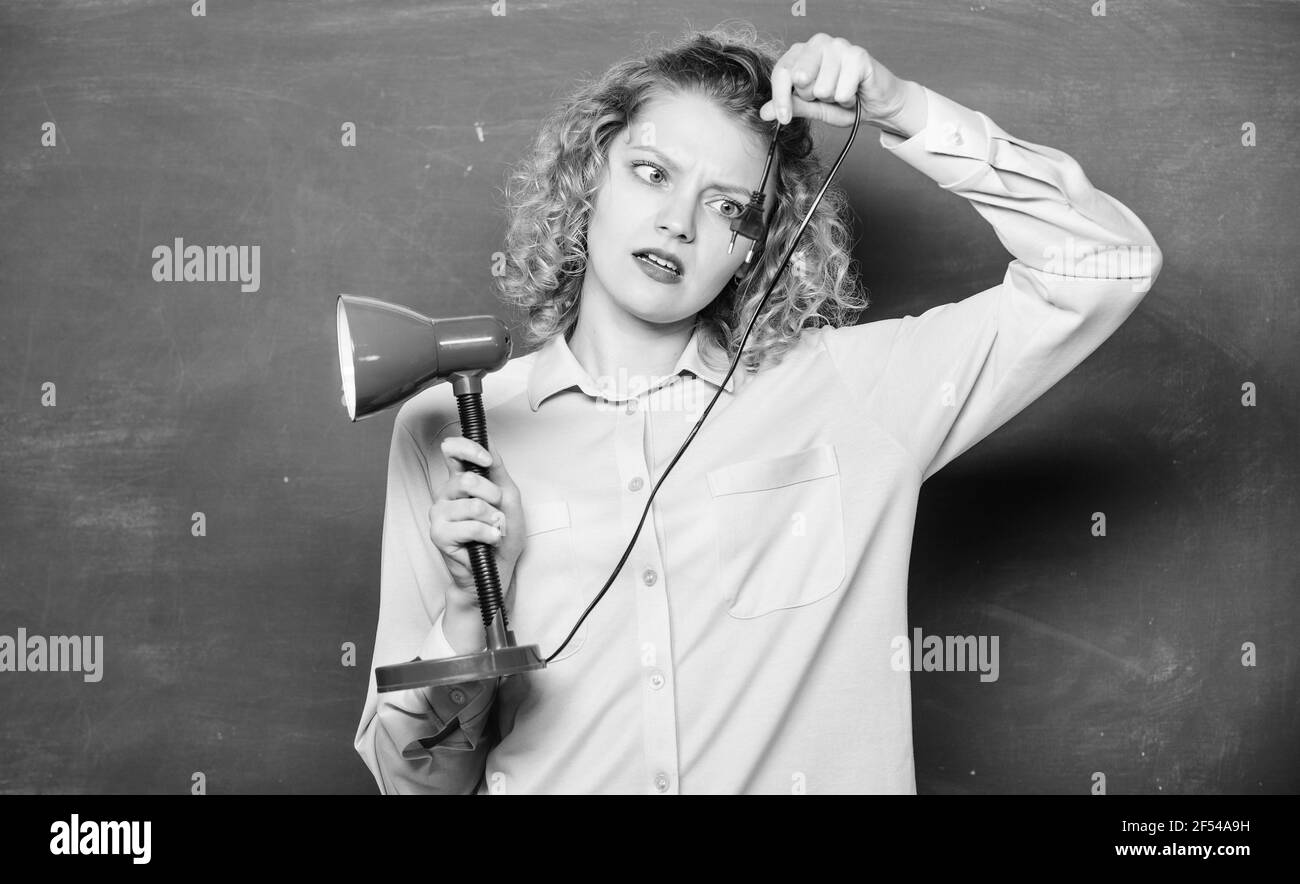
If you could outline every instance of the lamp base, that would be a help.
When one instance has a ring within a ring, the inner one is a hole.
[[[384,692],[425,687],[433,687],[491,679],[527,671],[545,668],[546,664],[537,645],[495,647],[471,654],[430,660],[414,660],[407,663],[376,667],[375,674],[378,692]]]

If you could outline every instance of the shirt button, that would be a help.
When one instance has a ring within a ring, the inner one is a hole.
[[[638,407],[637,400],[630,400],[627,404],[626,409],[626,413],[630,415],[636,412]]]
[[[656,669],[651,673],[649,681],[652,687],[656,690],[661,689],[665,683],[665,679],[661,671]]]
[[[450,691],[449,696],[453,703],[460,705],[464,704],[466,698],[462,689],[455,688]]]
[[[644,483],[641,477],[636,477],[630,481],[628,485],[629,490],[634,492],[640,490],[643,486]]]
[[[647,569],[643,575],[643,580],[647,586],[651,586],[655,584],[657,580],[657,573],[652,569]]]
[[[661,793],[667,792],[669,788],[669,781],[667,776],[663,773],[655,774],[654,781],[654,788]]]

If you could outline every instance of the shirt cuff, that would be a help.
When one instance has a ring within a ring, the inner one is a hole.
[[[444,629],[445,609],[437,617],[424,641],[418,650],[418,655],[421,660],[427,660],[458,656],[458,652],[452,647],[446,636]]]
[[[425,696],[430,708],[441,724],[445,724],[455,717],[459,718],[462,730],[471,738],[470,742],[476,745],[478,732],[482,731],[481,720],[491,707],[495,694],[495,685],[492,679],[424,689]],[[421,660],[440,659],[459,655],[447,638],[444,630],[445,608],[435,620],[417,654]]]
[[[992,142],[995,137],[1010,138],[983,113],[971,109],[933,91],[922,85],[928,104],[926,125],[922,130],[907,138],[894,133],[881,130],[880,145],[946,189],[959,189],[961,185],[980,176],[992,158]]]

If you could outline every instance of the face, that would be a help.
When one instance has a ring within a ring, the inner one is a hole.
[[[708,99],[690,94],[657,97],[612,142],[604,181],[596,197],[587,235],[588,258],[582,291],[583,304],[602,299],[602,314],[612,311],[641,322],[658,325],[689,322],[716,298],[728,281],[743,265],[751,240],[739,235],[730,255],[731,220],[739,215],[762,174],[769,142],[754,135]],[[680,271],[673,275],[646,265],[637,254],[652,249],[670,257]],[[765,211],[770,219],[775,197],[775,170],[769,173]]]

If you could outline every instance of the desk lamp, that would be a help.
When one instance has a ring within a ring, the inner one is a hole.
[[[481,396],[483,375],[503,368],[512,354],[512,342],[506,326],[493,315],[478,315],[434,320],[405,307],[365,297],[342,294],[337,300],[336,321],[344,404],[353,423],[402,402],[419,391],[449,380],[456,396],[463,435],[487,450],[489,444]],[[375,668],[377,689],[384,692],[484,680],[546,667],[537,645],[518,645],[509,627],[493,548],[474,540],[467,544],[487,643],[482,652],[440,659],[412,661]],[[468,468],[487,478],[488,469],[475,463]]]

